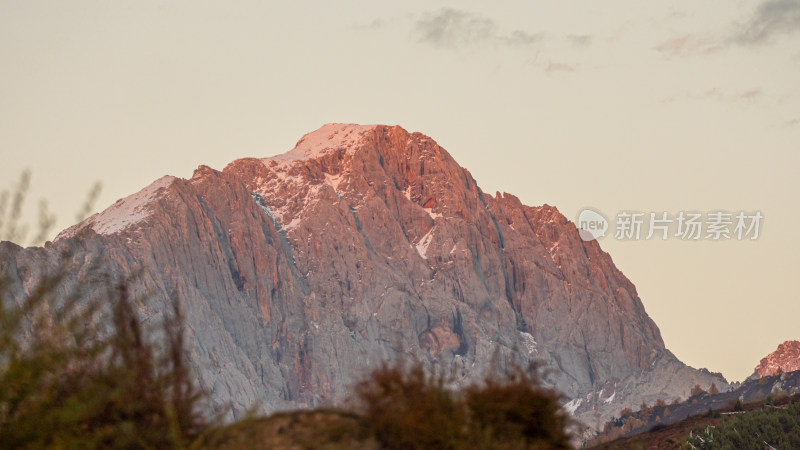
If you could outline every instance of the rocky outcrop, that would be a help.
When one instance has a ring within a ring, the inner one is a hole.
[[[528,207],[511,194],[486,195],[467,171],[429,137],[397,127],[330,124],[304,137],[291,152],[273,158],[236,160],[220,172],[201,166],[190,180],[166,178],[64,232],[45,249],[13,250],[4,271],[15,274],[23,267],[41,264],[60,247],[72,249],[76,273],[86,260],[100,258],[113,274],[125,274],[137,267],[145,269],[136,288],[152,298],[141,307],[147,318],[163,314],[167,297],[177,294],[186,304],[193,361],[201,384],[218,403],[232,402],[238,411],[257,402],[266,410],[345,402],[355,381],[378,362],[400,358],[422,358],[428,365],[455,368],[460,384],[515,364],[542,361],[549,369],[546,380],[573,401],[567,407],[589,425],[602,424],[622,408],[637,406],[654,394],[662,398],[684,397],[693,384],[727,386],[720,375],[688,368],[666,350],[657,326],[647,315],[633,284],[622,274],[596,242],[581,241],[575,226],[552,206]],[[18,286],[30,282],[14,276]]]
[[[238,179],[206,167],[200,167],[190,180],[171,178],[161,179],[138,194],[121,200],[110,208],[63,232],[45,249],[22,249],[9,245],[2,260],[3,273],[11,276],[12,292],[29,292],[41,277],[29,275],[45,266],[56,267],[57,256],[70,249],[70,259],[64,263],[71,274],[65,285],[80,284],[89,296],[106,295],[108,284],[140,271],[131,286],[132,293],[140,300],[140,310],[145,322],[154,324],[169,309],[168,302],[173,295],[179,297],[185,309],[192,362],[202,388],[211,393],[218,406],[230,404],[234,417],[260,402],[273,408],[284,408],[307,404],[307,381],[297,375],[305,372],[303,331],[308,327],[303,302],[309,291],[286,246],[279,245],[284,238]]]
[[[777,349],[762,359],[759,364],[755,367],[754,372],[760,377],[771,376],[783,372],[783,373],[796,371],[800,370],[800,341],[787,341],[779,345]]]

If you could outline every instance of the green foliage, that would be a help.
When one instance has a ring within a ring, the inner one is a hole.
[[[64,283],[66,270],[61,270],[47,278],[17,306],[0,283],[0,448],[179,448],[187,446],[202,434],[207,425],[201,413],[203,396],[193,385],[184,354],[182,315],[177,301],[173,301],[173,315],[164,321],[161,346],[146,338],[150,330],[144,330],[136,313],[134,300],[130,299],[125,282],[111,288],[103,299],[93,300],[74,287],[66,300],[54,301],[50,294]]]
[[[449,380],[445,375],[428,375],[420,363],[406,369],[401,365],[394,367],[382,366],[356,387],[359,411],[365,428],[371,431],[382,445],[390,449],[461,448],[505,449],[548,448],[570,448],[565,430],[568,420],[560,408],[557,394],[541,387],[535,372],[515,369],[506,377],[490,377],[482,385],[474,385],[459,393],[447,388]]]
[[[686,443],[698,448],[721,449],[770,448],[800,448],[800,401],[796,400],[784,407],[777,407],[766,405],[762,408],[736,415],[732,418],[724,420],[715,427],[710,427],[708,431],[695,436]]]

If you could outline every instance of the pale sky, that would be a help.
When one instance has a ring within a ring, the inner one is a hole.
[[[613,220],[619,211],[665,212],[760,211],[765,216],[756,241],[616,241],[612,233],[599,242],[635,284],[648,312],[660,328],[666,344],[684,363],[721,372],[732,381],[748,376],[760,359],[786,339],[800,339],[800,299],[790,283],[799,273],[800,180],[800,0],[652,1],[399,2],[131,1],[0,1],[0,189],[10,189],[24,168],[33,171],[31,199],[47,198],[59,217],[58,230],[70,225],[92,183],[103,182],[100,209],[167,174],[188,178],[200,163],[219,169],[238,157],[269,156],[289,150],[302,135],[330,122],[396,124],[431,136],[469,170],[486,192],[512,192],[528,205],[552,204],[573,221],[583,207],[592,207]]]

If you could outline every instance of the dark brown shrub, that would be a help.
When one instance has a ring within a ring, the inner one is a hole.
[[[527,371],[517,368],[503,378],[490,377],[482,385],[469,387],[465,392],[465,402],[470,416],[470,432],[473,437],[473,442],[479,442],[490,448],[569,448],[569,440],[565,430],[568,420],[559,403],[560,396],[550,390],[541,388],[534,366]]]
[[[559,403],[560,397],[552,391],[542,388],[534,371],[514,370],[506,377],[490,377],[481,384],[471,386],[460,392],[449,390],[447,386],[449,379],[441,375],[428,375],[420,363],[407,370],[402,366],[379,368],[357,386],[358,410],[365,428],[371,431],[382,445],[390,449],[467,448],[500,449],[569,448],[569,438],[565,431],[568,420]]]
[[[366,379],[356,386],[358,401],[357,407],[366,427],[371,430],[382,444],[391,449],[425,449],[429,448],[452,449],[459,448],[464,439],[466,424],[466,416],[463,404],[456,399],[452,392],[446,389],[447,378],[442,375],[428,375],[420,363],[408,369],[400,365],[393,367],[385,365],[377,369]]]

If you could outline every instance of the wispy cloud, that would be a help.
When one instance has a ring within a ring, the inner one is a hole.
[[[737,26],[735,31],[730,37],[729,41],[734,44],[745,45],[754,45],[767,43],[775,37],[781,35],[786,35],[800,32],[800,0],[767,0],[760,4],[752,15],[746,22]]]
[[[800,0],[764,0],[747,18],[740,22],[728,25],[725,30],[720,30],[715,33],[702,34],[688,33],[672,37],[657,44],[652,48],[667,58],[712,54],[730,47],[739,46],[753,46],[768,43],[778,36],[800,33]]]
[[[722,47],[712,39],[707,37],[702,37],[692,34],[686,34],[681,36],[670,38],[658,44],[653,48],[664,56],[671,57],[677,57],[695,54],[710,54],[719,51]]]
[[[488,44],[516,46],[529,46],[541,42],[546,36],[542,33],[533,33],[522,30],[502,31],[493,20],[483,15],[451,8],[447,8],[432,12],[425,13],[415,21],[414,28],[420,42],[443,48],[456,48],[479,44]]]
[[[736,92],[728,92],[718,88],[712,88],[705,91],[699,92],[691,92],[673,95],[662,99],[662,103],[668,104],[684,100],[709,100],[733,103],[737,103],[756,104],[768,100],[768,96],[762,90],[757,88]]]
[[[592,42],[592,36],[585,34],[581,35],[570,35],[566,36],[566,40],[570,43],[576,46],[589,46]]]
[[[737,98],[749,102],[754,102],[758,101],[766,96],[761,89],[753,89],[740,93]]]
[[[457,50],[472,47],[503,47],[519,50],[520,56],[527,59],[526,63],[548,74],[577,72],[580,68],[579,64],[555,61],[548,58],[539,58],[543,48],[547,44],[556,41],[569,44],[575,47],[591,47],[594,38],[588,34],[552,35],[543,32],[518,29],[504,28],[491,18],[479,13],[453,8],[446,8],[407,16],[402,21],[410,24],[413,37],[420,43],[444,50]],[[351,26],[355,29],[363,31],[373,31],[390,26],[392,21],[378,18],[371,22]]]
[[[791,128],[800,126],[800,118],[797,118],[786,121],[782,126],[784,128]]]
[[[386,26],[387,20],[380,18],[376,18],[369,23],[363,23],[355,24],[351,26],[353,29],[366,31],[373,30],[377,30]]]
[[[543,65],[543,69],[546,73],[551,74],[561,72],[574,72],[578,69],[577,65],[556,62],[552,61],[548,61]]]

